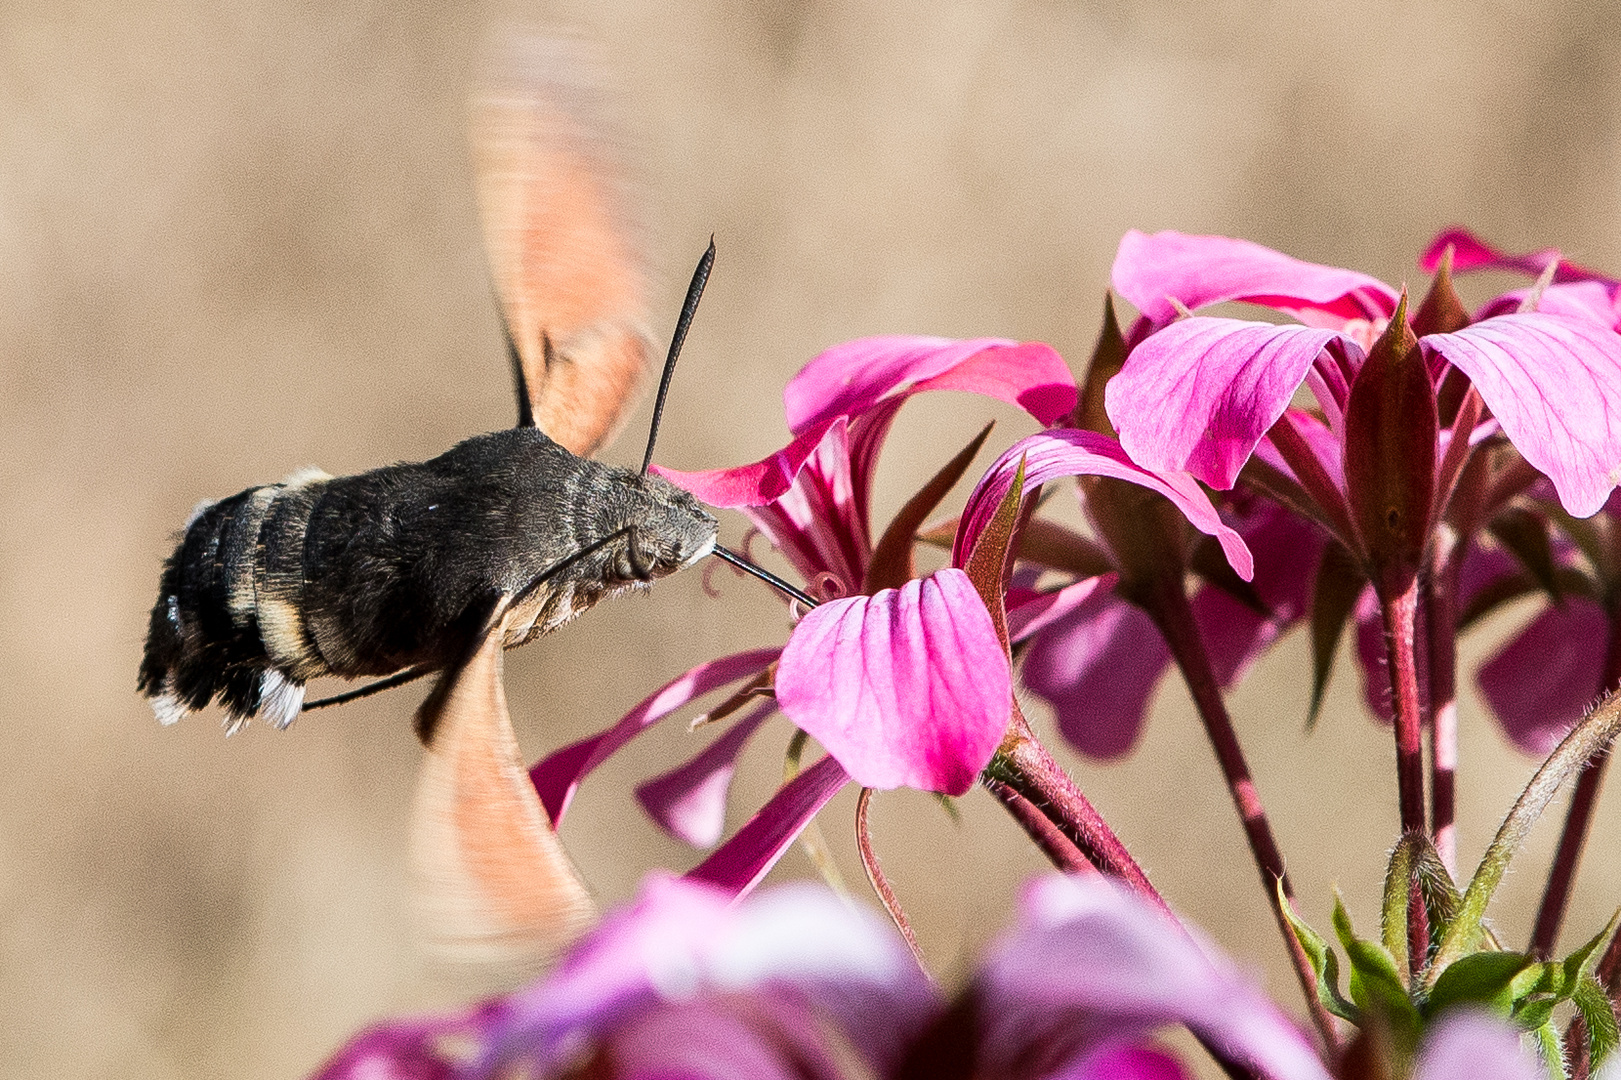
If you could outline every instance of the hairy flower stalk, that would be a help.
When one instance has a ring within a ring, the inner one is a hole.
[[[1529,948],[1532,954],[1545,959],[1551,957],[1559,934],[1610,754],[1610,744],[1606,745],[1585,762],[1575,786],[1538,913]],[[1621,612],[1612,605],[1609,611],[1609,634],[1603,686],[1612,690],[1621,682]]]

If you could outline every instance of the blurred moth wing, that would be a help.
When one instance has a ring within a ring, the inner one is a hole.
[[[591,927],[597,911],[539,800],[519,751],[502,686],[502,655],[511,617],[502,612],[465,662],[447,671],[418,714],[418,730],[432,732],[419,773],[411,833],[411,854],[416,890],[416,913],[424,947],[434,956],[515,975],[531,973]]]
[[[638,398],[656,352],[644,328],[646,272],[627,204],[627,184],[612,140],[603,134],[599,84],[579,42],[514,30],[501,37],[472,102],[471,137],[475,182],[488,255],[519,379],[521,422],[532,422],[573,453],[588,457],[611,439]]]

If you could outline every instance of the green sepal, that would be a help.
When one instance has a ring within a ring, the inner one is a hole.
[[[1361,1010],[1378,1014],[1385,1020],[1400,1052],[1409,1052],[1416,1045],[1421,1018],[1409,995],[1406,980],[1391,953],[1381,944],[1360,938],[1356,934],[1337,890],[1333,921],[1350,968],[1348,988],[1351,999]]]
[[[1561,603],[1563,598],[1558,572],[1559,568],[1552,549],[1547,518],[1523,506],[1511,506],[1498,514],[1488,523],[1488,531],[1519,563],[1554,602]]]
[[[1516,994],[1516,979],[1529,970],[1533,973],[1533,983],[1544,965],[1538,964],[1523,954],[1506,952],[1477,952],[1465,956],[1447,967],[1439,976],[1425,1003],[1426,1016],[1435,1016],[1447,1008],[1466,1003],[1483,1005],[1500,1014],[1507,1015],[1524,992]]]
[[[1615,930],[1618,919],[1621,919],[1621,910],[1618,910],[1601,931],[1565,959],[1562,964],[1563,973],[1572,993],[1576,985],[1585,973],[1589,962],[1602,944]]]
[[[962,814],[956,799],[942,793],[935,793],[936,801],[953,823],[959,828],[962,824]]]
[[[1578,980],[1570,998],[1583,1019],[1587,1032],[1590,1075],[1594,1074],[1621,1041],[1621,1035],[1613,1005],[1603,988],[1591,975],[1583,975]]]
[[[1541,1058],[1550,1075],[1555,1080],[1570,1080],[1564,1057],[1562,1040],[1554,1024],[1548,1022],[1533,1030],[1532,1034],[1537,1043]]]
[[[1334,1015],[1360,1026],[1361,1014],[1354,1003],[1342,995],[1339,986],[1340,973],[1337,955],[1322,937],[1295,913],[1292,904],[1284,893],[1281,878],[1275,882],[1279,907],[1314,971],[1318,998],[1324,1008]]]
[[[1306,725],[1308,731],[1313,729],[1320,714],[1340,640],[1354,610],[1356,601],[1366,583],[1366,578],[1350,553],[1340,544],[1331,542],[1325,547],[1314,582],[1310,620],[1313,672],[1311,695]]]
[[[1416,833],[1408,833],[1403,835],[1393,849],[1388,863],[1381,908],[1381,935],[1384,947],[1390,953],[1399,971],[1410,971],[1408,932],[1409,903],[1414,871]]]
[[[1552,1014],[1558,1002],[1550,998],[1540,998],[1524,1003],[1515,1009],[1511,1015],[1514,1021],[1527,1030],[1535,1031],[1551,1023]]]

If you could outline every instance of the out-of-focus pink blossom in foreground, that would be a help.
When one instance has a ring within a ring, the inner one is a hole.
[[[549,977],[529,988],[452,1017],[385,1023],[357,1037],[328,1063],[316,1080],[468,1080],[493,1077],[706,1078],[937,1078],[1183,1080],[1194,1073],[1153,1037],[1167,1027],[1183,1025],[1228,1061],[1266,1080],[1328,1080],[1329,1074],[1303,1033],[1213,946],[1201,945],[1163,913],[1103,879],[1051,876],[1028,887],[1016,925],[992,945],[962,989],[949,997],[923,977],[891,927],[819,888],[802,885],[769,890],[735,905],[723,891],[676,879],[650,877],[636,903],[611,916]],[[1539,1072],[1512,1029],[1485,1014],[1463,1012],[1441,1018],[1420,1051],[1416,1080],[1532,1080]]]

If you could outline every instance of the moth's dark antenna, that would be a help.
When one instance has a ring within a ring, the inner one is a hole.
[[[642,476],[648,472],[667,394],[674,368],[715,259],[715,243],[712,235],[706,251],[694,271],[671,342],[655,403],[649,436],[641,469]]]
[[[741,570],[760,579],[807,608],[818,607],[818,602],[779,577],[756,565],[747,559],[717,544],[713,548],[713,554]]]
[[[513,375],[518,411],[517,428],[536,427],[526,376],[521,356],[509,325],[502,319],[503,331]]]

